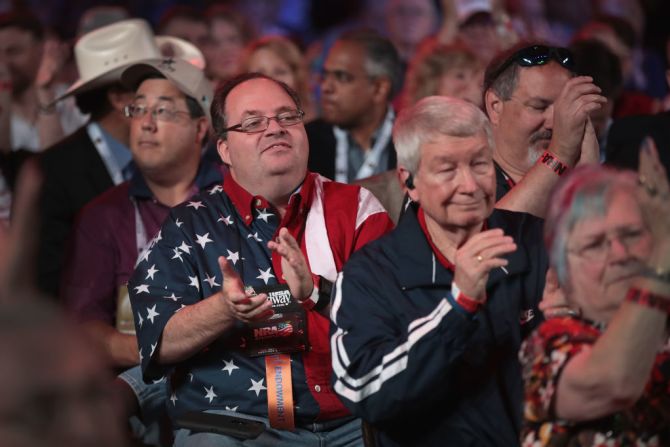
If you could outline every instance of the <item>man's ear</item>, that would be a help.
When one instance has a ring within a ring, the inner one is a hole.
[[[401,165],[399,165],[396,169],[397,176],[401,183],[401,186],[404,192],[408,194],[413,201],[418,201],[419,196],[416,190],[414,183],[414,178],[411,172]]]
[[[220,157],[224,164],[231,166],[230,154],[228,146],[227,141],[220,138],[218,139],[217,140],[217,151]]]
[[[119,112],[123,111],[124,107],[132,102],[136,93],[112,88],[107,90],[107,98],[113,109]]]
[[[390,100],[390,94],[392,87],[391,80],[387,77],[382,76],[376,78],[372,81],[375,87],[374,95],[373,97],[376,103],[387,104]]]
[[[484,98],[484,103],[486,110],[486,112],[492,124],[496,127],[500,122],[500,116],[502,112],[503,102],[501,98],[491,89],[486,91]]]
[[[204,117],[199,117],[197,123],[197,128],[196,141],[197,141],[199,145],[203,140],[205,136],[210,129],[210,126],[208,120]]]

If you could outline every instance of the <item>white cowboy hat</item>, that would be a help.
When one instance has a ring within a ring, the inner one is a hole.
[[[120,80],[121,74],[125,68],[140,61],[155,58],[160,58],[161,54],[149,24],[141,19],[130,19],[111,24],[94,30],[82,36],[75,45],[74,50],[75,59],[80,78],[62,95],[55,100],[58,101],[70,95],[76,95]]]
[[[193,44],[183,39],[171,36],[163,35],[155,36],[156,43],[164,57],[172,57],[184,60],[190,63],[203,71],[206,64],[204,56],[200,50]]]

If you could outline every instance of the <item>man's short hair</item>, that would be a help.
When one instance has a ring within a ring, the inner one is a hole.
[[[486,68],[484,76],[483,87],[483,92],[484,100],[487,91],[491,90],[500,98],[505,101],[509,100],[516,89],[521,66],[514,60],[519,57],[519,53],[523,50],[536,46],[542,46],[550,48],[554,47],[543,42],[522,42],[496,55]],[[567,68],[564,68],[568,71],[573,72]]]
[[[446,135],[456,137],[472,137],[483,131],[491,150],[495,147],[490,123],[483,111],[471,103],[460,99],[442,96],[431,96],[422,99],[413,106],[403,110],[396,119],[393,131],[393,140],[397,156],[398,163],[415,175],[418,169],[420,161],[420,147],[425,143],[433,140],[440,135]]]
[[[401,77],[401,64],[399,55],[395,47],[390,40],[384,37],[376,31],[369,29],[361,29],[347,32],[341,35],[335,42],[351,42],[357,44],[365,51],[366,57],[365,72],[372,77],[385,77],[389,79],[391,83],[391,87],[388,99],[392,99],[400,89]]]
[[[104,117],[113,110],[113,105],[108,101],[107,93],[111,91],[124,92],[129,91],[119,82],[117,82],[112,84],[103,86],[77,94],[75,96],[75,102],[81,113],[90,115],[91,121],[98,121]]]
[[[274,82],[279,86],[291,97],[297,108],[301,110],[301,103],[298,94],[285,83],[259,73],[252,72],[239,75],[231,79],[219,86],[215,92],[210,110],[211,114],[213,128],[218,138],[226,141],[227,133],[225,130],[228,126],[228,121],[225,112],[225,108],[227,97],[232,90],[239,85],[247,81],[254,79],[265,79]]]
[[[18,28],[31,34],[36,40],[41,41],[44,39],[44,26],[36,16],[25,12],[9,12],[7,13],[0,14],[0,29],[3,29],[13,27]]]

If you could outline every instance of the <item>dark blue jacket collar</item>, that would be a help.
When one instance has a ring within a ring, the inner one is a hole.
[[[443,267],[435,257],[429,244],[419,224],[417,216],[418,206],[413,203],[408,208],[390,237],[393,241],[390,249],[406,255],[398,277],[401,287],[408,289],[419,287],[450,287],[454,275],[447,269]],[[505,257],[510,261],[505,268],[507,272],[500,268],[490,271],[488,284],[492,285],[509,276],[529,271],[530,265],[528,253],[518,243],[519,249]],[[495,209],[487,221],[488,228],[501,228],[518,242],[520,239],[522,228],[521,224],[525,214],[521,213],[514,213]]]

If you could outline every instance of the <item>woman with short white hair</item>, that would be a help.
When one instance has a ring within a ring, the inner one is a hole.
[[[524,366],[525,396],[522,446],[670,446],[670,349],[667,326],[670,309],[670,195],[667,178],[653,144],[648,140],[641,153],[639,176],[599,166],[590,166],[577,169],[557,188],[551,199],[545,227],[545,241],[568,307],[556,317],[548,318],[526,342],[520,354]]]

